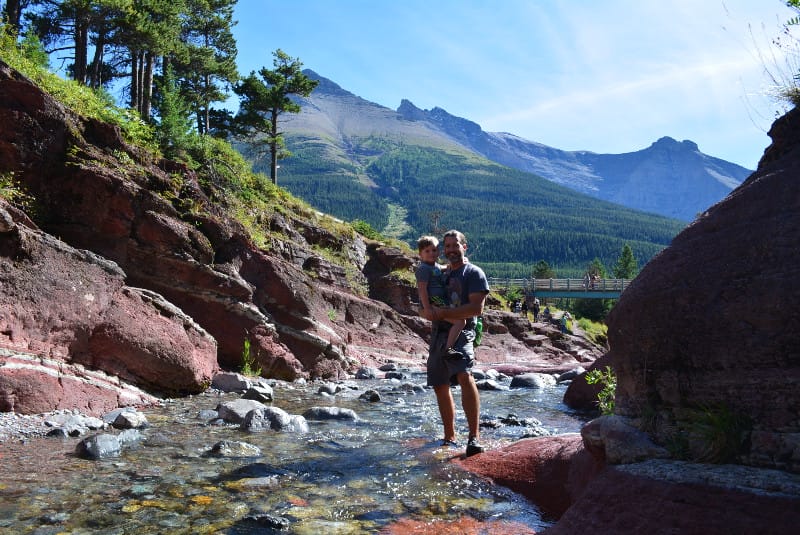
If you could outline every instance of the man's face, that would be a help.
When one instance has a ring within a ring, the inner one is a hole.
[[[448,236],[444,240],[444,253],[446,257],[451,264],[458,264],[463,262],[466,245],[461,244],[456,237]]]

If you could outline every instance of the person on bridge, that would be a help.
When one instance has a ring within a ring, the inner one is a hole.
[[[441,268],[437,263],[440,254],[438,238],[432,236],[422,236],[418,241],[418,251],[421,261],[415,272],[420,303],[423,309],[428,308],[432,305],[444,307],[449,305],[447,293],[445,286],[445,276]],[[446,349],[447,358],[460,359],[462,355],[453,347],[466,324],[465,318],[444,323],[442,327],[449,326]]]
[[[444,430],[443,446],[457,446],[455,427],[455,405],[450,386],[456,383],[461,386],[461,403],[466,417],[469,433],[465,456],[481,453],[486,449],[479,443],[479,424],[480,404],[479,393],[471,371],[475,361],[474,356],[475,325],[482,312],[489,289],[488,280],[480,268],[466,261],[467,242],[463,234],[455,229],[444,234],[444,252],[449,264],[447,286],[450,303],[450,308],[433,306],[420,312],[423,317],[433,322],[427,365],[427,384],[434,389]],[[462,355],[459,359],[445,358],[446,333],[450,326],[443,330],[440,325],[460,319],[466,319],[466,326],[458,338],[454,348]]]

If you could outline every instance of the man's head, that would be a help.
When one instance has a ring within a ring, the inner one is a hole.
[[[449,262],[452,267],[460,267],[460,265],[464,263],[464,254],[467,248],[467,245],[465,237],[462,233],[456,230],[450,230],[444,234],[444,253]]]

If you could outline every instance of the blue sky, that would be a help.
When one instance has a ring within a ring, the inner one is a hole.
[[[797,55],[787,57],[770,43],[793,12],[778,0],[476,0],[239,0],[235,13],[240,72],[244,75],[263,66],[272,67],[272,52],[278,48],[354,94],[395,110],[404,97],[425,110],[439,106],[452,114],[477,122],[487,131],[505,131],[555,148],[617,154],[642,150],[662,136],[695,141],[702,152],[754,169],[770,140],[766,133],[775,118],[787,107],[774,97],[773,77],[783,81],[798,69]]]

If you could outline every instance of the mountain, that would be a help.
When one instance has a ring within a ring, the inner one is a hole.
[[[301,101],[301,113],[284,116],[281,125],[291,157],[282,160],[277,182],[321,211],[348,221],[363,220],[385,235],[413,243],[420,235],[452,228],[463,229],[470,241],[470,256],[495,276],[529,276],[533,265],[544,260],[557,269],[560,275],[580,275],[595,258],[612,267],[626,242],[632,247],[640,266],[665,247],[686,224],[678,220],[634,210],[584,194],[533,173],[498,164],[466,145],[465,139],[482,136],[480,126],[462,119],[445,123],[424,119],[427,113],[405,102],[401,113],[361,98],[309,70],[305,73],[321,82],[312,94]],[[255,170],[267,170],[267,162],[254,154]]]
[[[564,151],[524,139],[512,134],[484,132],[478,124],[452,115],[437,107],[429,111],[416,108],[410,101],[403,100],[397,112],[408,121],[429,123],[465,147],[495,162],[517,169],[530,172],[589,195],[635,209],[658,214],[688,222],[724,197],[753,172],[736,164],[703,154],[694,142],[687,140],[679,142],[669,137],[663,137],[646,149],[624,154],[601,154],[585,151]]]

